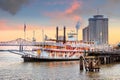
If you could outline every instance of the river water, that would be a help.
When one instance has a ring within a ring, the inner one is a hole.
[[[120,80],[120,63],[113,64],[107,65],[105,65],[101,66],[101,68],[99,72],[92,72],[80,71],[79,68],[79,61],[75,61],[61,62],[24,62],[20,55],[14,54],[7,52],[0,52],[0,80]]]

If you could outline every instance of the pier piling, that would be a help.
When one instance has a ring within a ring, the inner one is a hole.
[[[80,70],[83,70],[84,69],[83,62],[83,58],[84,57],[80,56]]]
[[[94,72],[99,71],[100,67],[100,61],[98,57],[92,56],[86,56],[84,62],[86,72],[87,71],[93,72],[96,71]]]

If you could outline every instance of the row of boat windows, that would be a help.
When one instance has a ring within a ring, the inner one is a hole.
[[[64,53],[60,54],[62,53],[57,53],[57,55],[54,51],[54,53],[50,53],[49,56],[55,57],[56,56],[61,57],[65,56],[63,57],[72,57],[74,55],[77,57],[79,57],[81,53],[68,53],[70,54],[66,53]]]
[[[78,49],[85,50],[89,50],[89,48],[87,47],[76,47],[78,48],[69,46],[62,47],[58,46],[44,46],[44,48],[53,49],[67,49],[74,50],[75,49],[80,50]]]

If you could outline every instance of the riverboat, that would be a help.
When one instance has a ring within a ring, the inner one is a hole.
[[[85,42],[81,40],[75,40],[77,39],[76,37],[78,34],[74,32],[71,32],[67,34],[68,36],[67,41],[66,39],[66,29],[64,26],[64,36],[58,36],[58,26],[56,29],[56,39],[45,39],[45,40],[42,44],[38,44],[35,46],[39,46],[38,48],[34,48],[33,51],[34,52],[36,53],[32,54],[26,54],[21,57],[24,58],[24,61],[66,61],[79,60],[79,57],[83,55],[83,53],[88,51],[91,50],[91,45],[95,45],[94,44],[93,42]]]

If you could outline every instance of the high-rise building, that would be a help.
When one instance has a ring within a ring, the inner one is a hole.
[[[83,40],[86,40],[84,38],[87,37],[88,37],[87,40],[90,41],[94,41],[98,43],[99,44],[108,44],[108,18],[104,18],[104,16],[102,15],[94,15],[93,18],[89,18],[89,22],[88,31],[86,30],[84,30],[85,29],[87,28],[84,28],[83,30],[83,36]],[[90,34],[86,36],[85,34],[88,33]]]
[[[89,41],[89,27],[85,27],[83,30],[83,41],[85,42]]]

